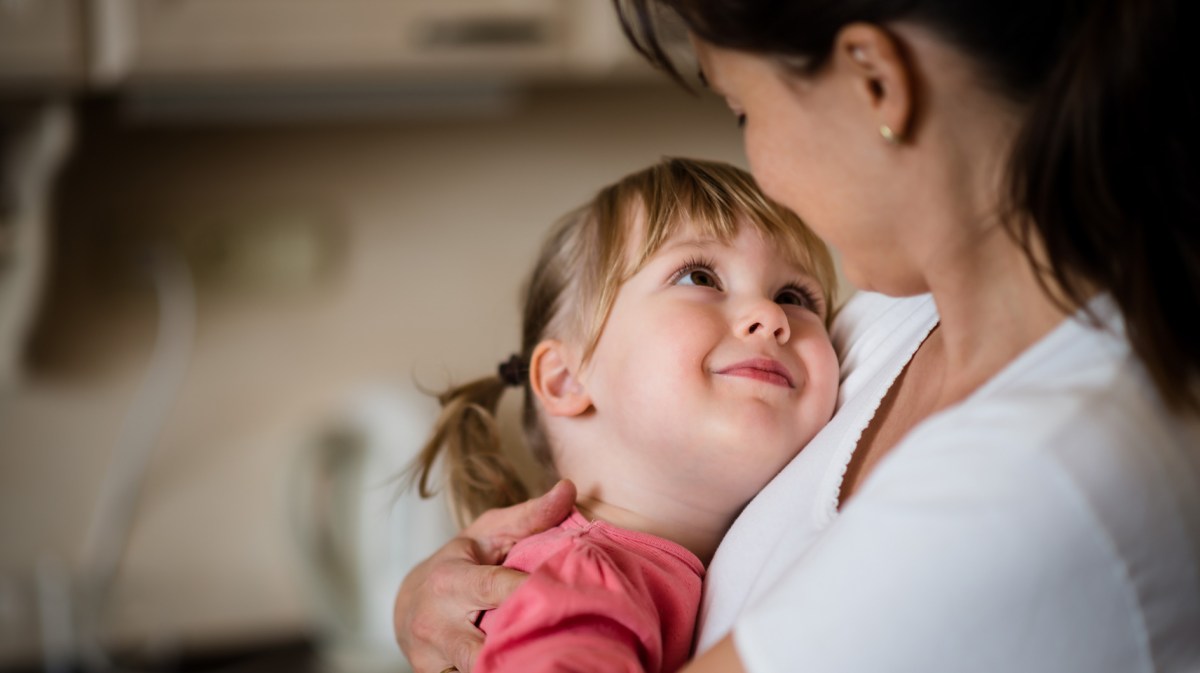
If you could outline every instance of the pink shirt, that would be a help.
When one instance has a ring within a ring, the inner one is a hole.
[[[474,669],[476,673],[582,673],[592,671],[608,673],[671,673],[684,665],[690,656],[704,569],[698,558],[685,548],[669,540],[617,527],[602,521],[588,522],[577,510],[559,526],[515,544],[504,565],[530,573],[529,579],[498,608],[484,614],[480,627],[488,635]]]

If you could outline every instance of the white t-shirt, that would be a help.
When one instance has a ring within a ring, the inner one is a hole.
[[[1106,297],[1090,304],[1107,329],[1094,329],[1079,319],[1067,320],[963,402],[924,421],[887,455],[840,514],[836,509],[840,482],[855,445],[886,391],[938,319],[930,297],[898,299],[862,293],[838,317],[835,341],[846,367],[838,413],[828,427],[744,510],[716,554],[708,574],[699,646],[702,651],[733,628],[738,653],[750,673],[856,671],[1200,671],[1200,422],[1168,414],[1125,339],[1119,313]]]

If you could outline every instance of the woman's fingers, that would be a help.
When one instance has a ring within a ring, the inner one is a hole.
[[[438,673],[452,663],[452,658],[474,661],[469,652],[482,642],[482,635],[466,617],[472,608],[461,596],[467,589],[466,572],[480,567],[475,559],[479,556],[477,545],[468,538],[458,537],[449,542],[427,559],[413,568],[402,582],[394,603],[394,628],[397,641],[416,673]]]
[[[475,539],[480,555],[479,563],[492,564],[501,562],[516,541],[555,526],[568,516],[574,505],[576,494],[574,485],[569,480],[560,480],[551,490],[539,497],[511,507],[486,512],[462,532],[463,536]]]
[[[524,573],[500,566],[478,565],[473,561],[460,558],[446,560],[433,566],[428,574],[427,587],[421,591],[436,608],[431,608],[427,615],[414,614],[411,629],[421,649],[414,649],[413,657],[424,656],[430,663],[428,670],[437,673],[452,664],[464,673],[470,673],[483,642],[483,633],[474,625],[480,612],[498,607],[528,576]],[[455,544],[473,546],[472,541],[460,538]],[[414,663],[414,671],[426,671]]]
[[[575,499],[575,487],[565,479],[543,496],[515,506],[485,513],[461,534],[414,568],[403,581],[394,602],[394,627],[397,641],[416,673],[440,673],[452,664],[464,673],[469,673],[482,646],[483,634],[474,626],[474,617],[481,611],[495,608],[525,580],[525,573],[498,566],[516,541],[556,525],[570,513]]]
[[[473,669],[474,663],[482,647],[483,639],[482,633],[476,629],[475,633],[462,637],[450,646],[450,660],[455,668],[462,673],[470,673]]]
[[[522,572],[501,566],[479,564],[477,548],[470,539],[461,537],[455,539],[425,563],[430,564],[424,586],[418,590],[441,603],[453,603],[457,606],[452,610],[453,616],[467,619],[473,613],[495,608],[524,581],[527,575]],[[441,562],[431,563],[438,557],[443,557]]]
[[[474,566],[468,571],[467,592],[466,596],[473,604],[473,613],[492,609],[497,607],[528,578],[526,573],[499,566]]]

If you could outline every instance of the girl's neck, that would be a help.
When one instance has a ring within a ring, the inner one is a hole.
[[[577,509],[590,521],[600,520],[625,529],[653,535],[676,542],[696,555],[707,568],[720,541],[732,520],[732,515],[726,519],[686,507],[655,507],[653,516],[646,514],[645,509],[626,506],[604,499],[594,492],[581,492],[576,502]]]

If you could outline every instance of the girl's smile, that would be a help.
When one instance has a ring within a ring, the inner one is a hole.
[[[717,370],[715,374],[727,376],[747,378],[791,389],[796,387],[793,376],[783,364],[775,360],[763,358],[756,358],[737,363]]]

